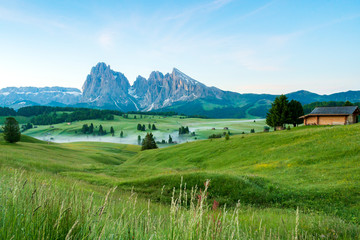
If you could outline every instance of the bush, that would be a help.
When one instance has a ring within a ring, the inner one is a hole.
[[[230,138],[229,134],[227,133],[226,132],[225,139],[227,140],[231,139]]]
[[[251,129],[250,133],[255,133],[255,130],[253,129]]]
[[[222,134],[213,134],[208,137],[209,139],[220,138],[222,137]]]

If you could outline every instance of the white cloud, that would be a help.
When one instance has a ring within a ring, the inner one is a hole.
[[[110,32],[105,32],[107,31],[103,32],[99,35],[98,40],[99,43],[101,47],[107,48],[111,48],[113,46],[114,42],[114,34]]]

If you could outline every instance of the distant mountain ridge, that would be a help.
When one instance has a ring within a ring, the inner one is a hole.
[[[80,90],[75,88],[55,87],[44,87],[40,88],[34,87],[8,87],[6,88],[0,89],[0,106],[7,106],[17,108],[36,104],[41,105],[45,105],[52,104],[56,102],[66,105],[71,105],[75,104],[79,102],[82,94]]]
[[[172,72],[164,74],[158,71],[153,71],[147,79],[139,75],[132,86],[124,74],[113,70],[104,63],[99,63],[91,69],[84,83],[81,91],[75,88],[51,87],[40,88],[30,87],[15,88],[15,87],[0,89],[0,105],[17,108],[28,105],[75,106],[109,109],[114,109],[124,111],[172,111],[192,115],[204,115],[210,117],[242,118],[247,117],[264,117],[276,95],[266,94],[243,94],[227,91],[214,87],[209,87],[174,68]],[[336,93],[328,95],[321,95],[303,90],[287,94],[289,99],[297,100],[304,104],[320,101],[343,101],[360,102],[360,91],[352,91]]]

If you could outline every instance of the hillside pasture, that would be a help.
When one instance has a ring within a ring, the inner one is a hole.
[[[256,132],[263,131],[265,125],[265,120],[259,119],[253,120],[245,119],[241,120],[237,119],[214,119],[186,118],[179,116],[168,117],[151,115],[137,115],[129,114],[127,118],[116,116],[114,120],[88,120],[69,123],[63,123],[59,124],[38,126],[35,128],[27,130],[24,134],[46,141],[50,141],[60,143],[84,141],[103,142],[109,142],[127,144],[138,144],[138,136],[140,135],[143,140],[147,132],[152,132],[157,141],[168,140],[170,134],[174,142],[181,143],[190,142],[199,139],[206,139],[213,134],[222,134],[229,131],[233,135],[245,133],[250,133],[250,129],[255,129]],[[82,134],[81,129],[84,124],[90,125],[92,122],[94,126],[94,134]],[[179,135],[178,130],[181,126],[188,126],[190,131],[195,133],[195,135],[189,134]],[[107,132],[106,136],[97,136],[100,123]],[[145,125],[147,131],[137,131],[137,124]],[[156,126],[157,130],[149,130],[148,127],[149,124]],[[113,127],[115,131],[115,135],[111,136],[109,127]],[[121,130],[124,133],[123,138],[119,138]],[[163,144],[159,147],[170,146],[167,144]]]

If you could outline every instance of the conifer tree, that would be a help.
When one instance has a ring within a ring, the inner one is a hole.
[[[88,124],[84,124],[82,127],[82,130],[81,130],[83,134],[87,134],[89,132],[89,128]]]
[[[169,144],[173,143],[173,141],[171,135],[169,135],[169,139],[168,142]]]
[[[98,135],[103,136],[101,135],[105,135],[105,133],[101,124],[100,123]]]
[[[88,129],[89,134],[93,134],[94,126],[92,122],[89,127],[89,131]]]
[[[124,134],[122,130],[120,133],[120,137],[123,138],[123,134]]]
[[[19,125],[15,118],[11,117],[7,117],[5,121],[5,125],[3,129],[4,139],[6,141],[10,143],[14,143],[20,141],[21,136],[20,129]]]
[[[267,125],[268,125],[275,128],[276,127],[282,127],[287,123],[290,121],[290,114],[288,100],[286,96],[281,94],[278,98],[277,96],[275,100],[272,104],[272,106],[267,115],[266,120]]]
[[[115,132],[113,127],[111,125],[110,132],[112,135],[113,137],[115,134]]]
[[[153,133],[147,133],[146,137],[143,139],[142,144],[142,150],[154,149],[158,148],[156,144],[155,140],[152,134]]]
[[[304,111],[301,103],[295,100],[291,100],[288,105],[290,113],[290,120],[288,123],[293,125],[295,128],[299,123],[300,125],[303,121],[304,120],[298,118],[304,115]]]
[[[157,129],[155,125],[156,124],[153,124],[151,129],[153,130],[157,130]]]

